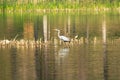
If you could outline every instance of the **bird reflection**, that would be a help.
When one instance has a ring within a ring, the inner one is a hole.
[[[60,64],[61,63],[63,62],[69,53],[69,48],[63,48],[59,49],[55,57],[56,61],[56,63]]]
[[[65,57],[69,52],[69,48],[63,48],[58,51],[58,56],[63,57]]]

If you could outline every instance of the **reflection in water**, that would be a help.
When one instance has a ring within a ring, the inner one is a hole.
[[[48,47],[46,44],[44,47],[43,53],[44,52],[43,56],[42,59],[43,57],[42,62],[42,68],[43,66],[42,71],[42,79],[44,80],[48,80],[50,78],[49,73],[50,73],[49,70],[49,63],[48,58],[49,60],[49,54],[48,56],[49,52]],[[51,65],[52,67],[52,64]]]
[[[46,44],[47,40],[47,34],[48,36],[47,29],[47,15],[44,15],[43,18],[43,29],[44,41]]]
[[[25,50],[21,49],[21,51],[19,49],[21,55],[19,57],[18,59],[21,61],[19,62],[19,75],[21,79],[23,79],[23,80],[35,79],[35,76],[37,76],[35,75],[35,64],[34,63],[36,63],[34,61],[35,56],[34,56],[34,50],[30,48],[27,49],[24,49]],[[23,51],[22,50],[23,50]],[[22,52],[21,52],[22,51]],[[32,74],[31,74],[32,73]]]
[[[120,40],[118,39],[113,42],[110,42],[110,37],[114,38],[118,38],[119,36],[119,24],[120,26],[118,15],[112,15],[114,16],[107,15],[103,19],[102,15],[83,15],[79,14],[79,15],[73,14],[67,15],[69,14],[56,14],[52,15],[41,15],[36,17],[36,15],[30,17],[31,20],[26,19],[26,15],[18,16],[20,15],[8,16],[10,15],[5,16],[4,15],[2,19],[0,15],[0,39],[2,40],[6,39],[4,40],[9,40],[14,39],[14,38],[16,34],[21,35],[16,38],[21,39],[23,38],[28,39],[34,39],[35,37],[35,41],[40,38],[44,38],[46,43],[47,39],[53,38],[54,34],[55,33],[51,30],[57,28],[62,29],[61,31],[68,35],[70,34],[70,37],[74,38],[74,35],[78,34],[78,43],[80,43],[81,44],[77,44],[77,42],[73,42],[74,45],[70,45],[70,48],[67,47],[63,48],[64,45],[59,45],[56,39],[55,42],[54,40],[55,45],[51,44],[45,45],[41,45],[37,46],[33,44],[34,46],[35,47],[31,47],[32,45],[28,45],[31,46],[29,47],[21,46],[17,48],[12,46],[10,48],[8,45],[4,46],[5,45],[0,45],[0,79],[3,80],[57,80],[109,80],[107,79],[116,80],[120,80],[120,57],[119,59],[120,53],[120,45],[119,47]],[[86,42],[86,39],[89,39],[89,44],[82,44]],[[25,40],[20,40],[21,44],[25,44],[24,43]],[[106,27],[109,25],[111,27]]]
[[[32,22],[26,22],[28,23],[24,23],[24,39],[27,40],[33,40],[34,38],[34,26]]]
[[[66,58],[69,53],[69,48],[61,48],[56,54],[55,52],[56,56],[55,54],[55,59],[56,63],[61,64],[59,63],[64,62],[65,56]]]
[[[43,68],[42,64],[42,60],[41,62],[42,56],[41,52],[40,54],[39,51],[40,53],[40,48],[39,47],[35,47],[35,68],[36,72],[35,70],[36,74],[36,80],[42,80],[42,76],[43,78],[42,73],[42,66]]]
[[[56,73],[55,71],[56,77],[55,75],[55,80],[76,80],[83,79],[84,80],[85,79],[84,75],[85,76],[84,70],[85,70],[83,66],[86,66],[83,64],[82,66],[82,61],[84,61],[84,59],[77,54],[81,54],[82,53],[77,53],[75,52],[79,49],[67,48],[60,48],[57,50],[57,54],[54,56],[56,57],[55,60],[55,67]]]
[[[107,38],[106,33],[107,33],[106,30],[106,23],[105,16],[103,17],[102,28],[102,32],[103,40],[103,44],[106,44],[106,36]]]
[[[107,39],[106,32],[107,34],[106,29],[106,25],[105,14],[103,17],[102,29],[103,43],[103,62],[104,60],[103,64],[104,68],[103,66],[104,72],[104,80],[108,80],[108,64],[107,59],[108,61],[107,57],[108,53],[107,55],[107,44],[106,37]]]
[[[58,52],[58,55],[62,57],[68,56],[67,55],[69,52],[69,48],[62,48],[64,49],[60,49]]]
[[[38,26],[39,21],[39,17],[38,16],[35,22],[34,29],[34,35],[35,41],[37,41],[39,37],[38,38],[39,34],[38,36],[39,28],[39,24]]]
[[[89,31],[90,29],[89,28],[88,19],[87,18],[88,18],[86,14],[86,42],[88,45],[89,43],[89,34],[90,36]]]
[[[49,40],[53,40],[53,35],[54,33],[52,29],[56,28],[61,29],[63,29],[60,31],[64,32],[64,34],[71,37],[71,39],[75,37],[76,34],[78,34],[78,37],[79,41],[82,37],[87,44],[88,41],[88,37],[90,42],[92,40],[95,38],[96,40],[101,39],[101,23],[104,30],[105,30],[103,26],[106,24],[105,26],[110,25],[110,26],[107,32],[109,32],[109,36],[118,37],[119,37],[119,22],[116,21],[119,21],[119,18],[116,17],[116,15],[110,16],[105,14],[105,16],[106,16],[104,20],[102,19],[102,15],[94,15],[88,14],[90,15],[86,15],[78,14],[80,15],[70,14],[57,14],[39,15],[30,15],[30,16],[26,14],[20,15],[14,14],[16,15],[7,15],[0,17],[0,25],[3,27],[0,27],[0,33],[1,31],[0,37],[3,41],[4,37],[5,39],[12,40],[15,36],[16,34],[20,35],[16,38],[19,39],[23,39],[21,38],[27,39],[31,39],[35,40],[44,39],[45,42]],[[113,18],[114,20],[111,19]],[[117,33],[116,31],[117,29]],[[96,42],[98,42],[97,40]],[[111,20],[113,21],[110,21]],[[12,34],[9,34],[10,33]]]
[[[68,27],[68,34],[70,34],[71,23],[71,19],[69,14],[68,17],[68,25],[67,23]]]
[[[104,65],[103,63],[104,69],[103,67],[104,71],[104,80],[108,80],[108,61],[107,54],[108,56],[107,51],[107,45],[105,43],[103,46],[103,53]]]
[[[111,52],[115,54],[110,55],[111,53],[107,51],[108,49],[109,48],[110,49],[111,47],[107,47],[104,44],[102,48],[101,45],[96,45],[96,47],[93,46],[95,45],[92,45],[88,44],[90,45],[71,46],[70,48],[66,47],[59,46],[55,47],[54,46],[46,45],[40,47],[36,46],[33,50],[33,48],[26,48],[22,47],[18,48],[13,47],[9,48],[1,48],[0,51],[0,74],[0,79],[14,80],[18,79],[16,80],[80,80],[78,79],[85,80],[98,80],[96,79],[105,80],[109,80],[107,79],[111,77],[107,75],[109,74],[113,77],[110,78],[114,78],[115,77],[111,74],[117,75],[117,73],[111,73],[118,70],[116,69],[119,69],[119,62],[117,67],[116,65],[115,67],[114,62],[115,60],[112,59],[113,57],[116,58],[115,55],[116,56],[120,55],[115,52],[116,51]],[[118,48],[116,47],[115,49],[119,51],[120,51],[118,46]],[[119,58],[118,56],[116,60],[119,61]],[[119,76],[115,76],[118,78],[119,78]],[[103,54],[100,53],[103,52]],[[110,61],[112,61],[112,63],[111,63]],[[110,65],[109,65],[110,63],[112,64]],[[107,61],[110,60],[109,62]],[[103,58],[104,56],[104,60]]]
[[[11,54],[11,61],[10,59],[11,63],[10,61],[12,68],[11,66],[12,79],[12,80],[16,80],[17,78],[17,49],[13,47],[11,47],[11,52],[10,50]]]

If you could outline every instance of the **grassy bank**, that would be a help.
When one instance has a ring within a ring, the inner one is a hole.
[[[34,3],[22,4],[14,4],[16,3],[12,4],[9,4],[5,3],[0,5],[0,13],[4,12],[11,13],[15,12],[19,13],[30,12],[37,12],[41,13],[46,12],[44,13],[51,12],[71,12],[86,11],[90,11],[101,12],[108,11],[112,11],[112,10],[120,12],[120,2],[116,2],[110,3],[111,2],[101,3],[92,2],[82,3],[75,3],[59,2],[43,2],[45,3],[32,4]]]

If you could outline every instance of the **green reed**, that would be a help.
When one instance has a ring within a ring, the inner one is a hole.
[[[57,2],[59,1],[53,2],[42,2],[34,4],[35,3],[25,3],[19,4],[16,2],[12,3],[2,2],[4,3],[0,5],[0,9],[1,11],[14,12],[22,12],[20,11],[24,12],[31,11],[31,13],[34,9],[34,11],[38,11],[40,12],[44,10],[56,10],[54,9],[61,10],[61,9],[65,10],[69,9],[73,10],[77,10],[75,9],[86,11],[84,10],[97,11],[101,11],[115,9],[119,9],[120,5],[120,2],[116,0],[117,1],[111,2],[99,2],[101,1],[97,2],[71,2],[61,1]]]

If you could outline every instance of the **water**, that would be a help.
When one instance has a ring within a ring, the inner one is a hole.
[[[20,47],[14,46],[4,45],[0,45],[0,80],[119,80],[120,78],[120,57],[119,59],[120,53],[120,38],[119,40],[120,34],[120,28],[119,30],[120,24],[120,18],[118,13],[95,14],[80,14],[82,13],[70,14],[61,13],[59,14],[29,14],[31,15],[25,14],[12,14],[6,15],[0,14],[0,40],[8,39],[9,40],[13,40],[17,34],[19,36],[15,39],[18,40],[41,40],[42,43],[45,42],[47,43],[38,46],[36,45],[35,44],[34,47],[18,46]],[[60,44],[59,44],[57,36],[57,32],[56,32],[52,29],[57,29],[61,29],[61,34],[68,36],[75,41],[70,43],[69,45],[65,45],[64,43]],[[78,35],[77,39],[73,39],[77,35]],[[51,41],[50,45],[46,42]]]

